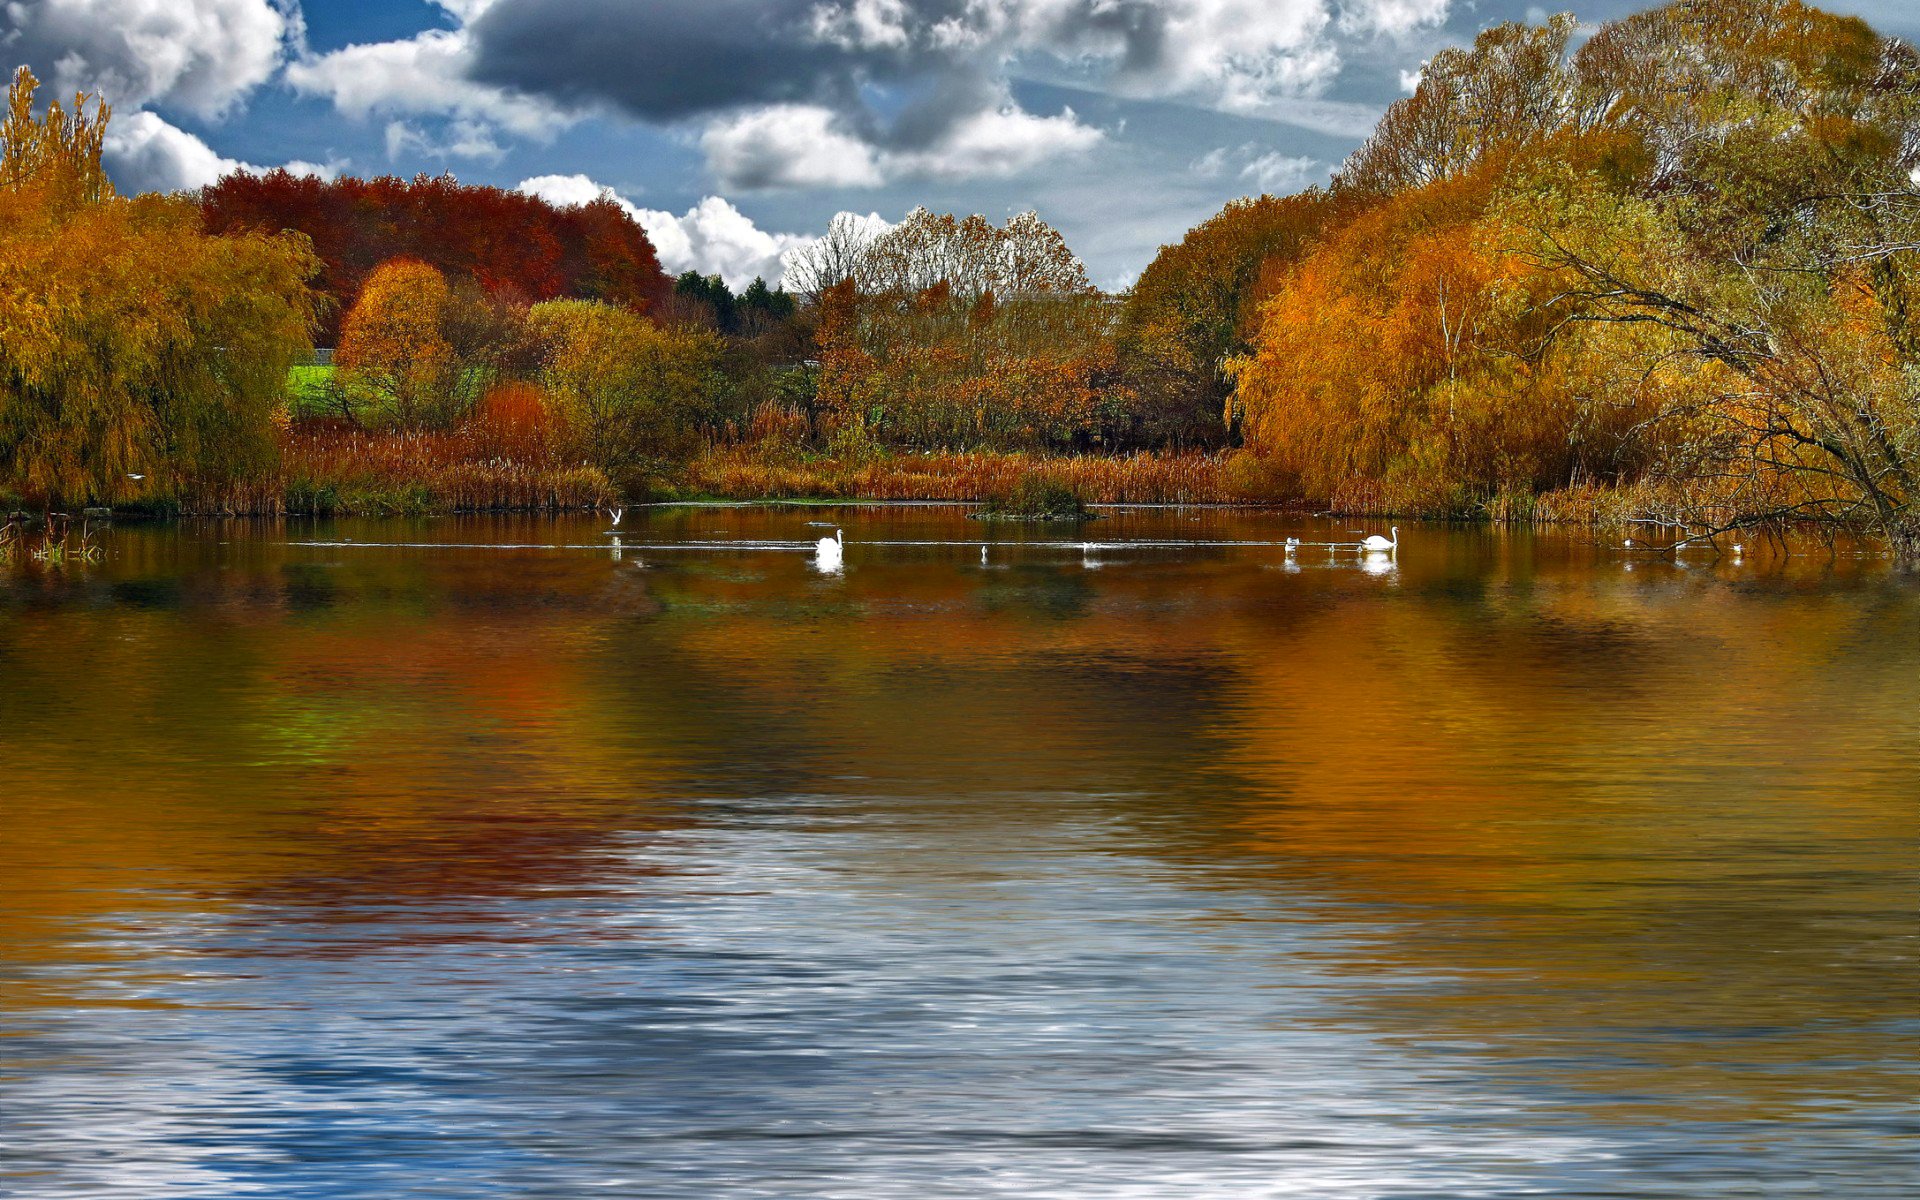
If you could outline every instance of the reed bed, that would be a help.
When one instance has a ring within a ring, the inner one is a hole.
[[[451,431],[373,431],[323,422],[307,422],[290,427],[282,437],[278,469],[259,478],[233,482],[193,482],[183,487],[179,507],[182,512],[207,515],[389,515],[474,511],[554,511],[595,507],[618,502],[618,492],[599,469],[562,458],[537,431],[479,421]]]
[[[1274,503],[1279,497],[1258,461],[1247,455],[1044,456],[1018,453],[895,454],[859,459],[812,458],[793,461],[771,461],[745,450],[722,448],[691,464],[683,487],[687,492],[741,499],[786,499],[797,498],[950,501],[983,501],[1011,494],[1020,485],[1034,480],[1068,489],[1086,503],[1198,504],[1209,503]]]

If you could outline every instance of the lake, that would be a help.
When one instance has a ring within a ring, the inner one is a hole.
[[[98,564],[0,566],[0,1192],[13,1197],[1314,1197],[1909,1197],[1919,1193],[1920,590],[1875,559],[1769,546],[1669,560],[1597,544],[1589,533],[1404,526],[1394,560],[1275,543],[1352,540],[1363,524],[1229,510],[1119,510],[1087,528],[981,525],[953,507],[629,509],[616,548],[602,517],[129,525],[108,532]],[[817,570],[811,541],[843,527],[844,571]]]

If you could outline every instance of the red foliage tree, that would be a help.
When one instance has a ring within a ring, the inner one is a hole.
[[[672,287],[643,228],[608,198],[575,208],[559,208],[539,198],[495,188],[462,184],[451,176],[326,180],[276,171],[262,175],[232,174],[200,193],[202,216],[208,232],[295,230],[309,236],[323,265],[316,287],[332,301],[319,340],[335,341],[343,314],[351,307],[368,275],[381,263],[402,257],[423,261],[454,277],[468,277],[489,292],[533,302],[561,297],[593,298],[643,312],[664,298]]]

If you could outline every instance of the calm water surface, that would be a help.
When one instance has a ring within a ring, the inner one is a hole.
[[[982,565],[980,527],[949,508],[629,511],[617,554],[596,519],[119,527],[94,567],[0,569],[0,1194],[21,1197],[1107,1197],[1912,1196],[1920,1193],[1915,950],[1920,800],[1920,593],[1874,563],[1780,554],[1638,563],[1574,537],[1407,528],[1396,565],[1248,543],[1350,536],[1348,527],[1253,513],[1124,511],[1082,533],[1005,530]],[[847,529],[845,574],[820,574],[802,548],[826,518]]]

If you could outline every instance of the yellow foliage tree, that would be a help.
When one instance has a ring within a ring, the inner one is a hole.
[[[271,456],[290,363],[309,350],[315,303],[307,285],[318,266],[302,237],[254,235],[214,238],[203,234],[195,205],[173,197],[116,198],[98,162],[106,110],[86,116],[84,99],[35,123],[31,118],[34,79],[24,70],[14,80],[0,154],[0,490],[45,506],[167,498],[199,484],[227,480],[258,470]]]
[[[702,435],[715,425],[728,383],[723,367],[727,352],[726,340],[712,331],[689,326],[664,327],[627,309],[595,301],[561,300],[535,305],[528,316],[531,331],[544,356],[539,379],[568,446],[582,459],[604,469],[623,489],[644,490],[649,479],[690,458],[699,448]]]
[[[449,425],[462,412],[460,364],[443,327],[453,292],[439,270],[418,260],[396,259],[380,265],[371,273],[344,321],[335,360],[342,386],[378,421],[408,428]]]

